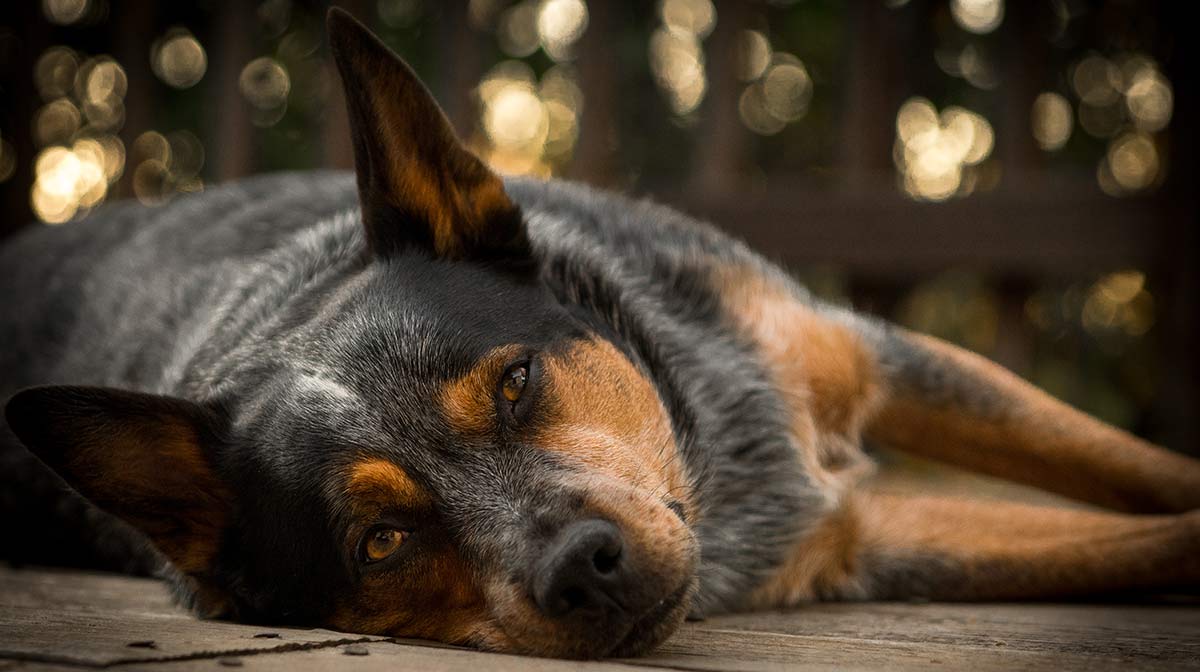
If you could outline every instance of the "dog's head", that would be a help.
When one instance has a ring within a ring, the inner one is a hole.
[[[328,286],[319,284],[279,320],[289,325],[234,368],[234,391],[209,404],[117,390],[73,387],[38,387],[17,394],[7,405],[8,422],[21,440],[83,495],[141,530],[172,563],[204,612],[263,622],[317,624],[350,631],[425,638],[514,652],[581,657],[637,653],[664,639],[684,617],[695,582],[697,545],[687,522],[695,513],[667,411],[643,365],[602,327],[557,301],[538,274],[520,211],[506,196],[502,181],[460,145],[436,104],[407,66],[348,15],[330,13],[331,43],[348,98],[368,261]]]

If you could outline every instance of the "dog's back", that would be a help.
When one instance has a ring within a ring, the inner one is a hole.
[[[288,284],[294,270],[270,261],[291,258],[303,231],[356,204],[353,176],[338,172],[258,176],[151,209],[130,200],[105,206],[86,220],[57,227],[34,226],[0,247],[0,356],[0,399],[30,385],[65,382],[169,393],[178,392],[200,348],[230,348],[240,335],[223,327],[240,312],[242,321],[256,319],[244,312],[268,285]],[[12,561],[93,566],[148,571],[154,564],[137,537],[116,520],[86,505],[21,447],[6,426],[0,429],[0,470],[6,482],[0,493],[2,557]],[[359,236],[354,222],[345,222],[346,237]]]

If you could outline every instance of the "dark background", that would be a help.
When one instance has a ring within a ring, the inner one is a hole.
[[[1125,0],[879,0],[840,3],[827,0],[450,0],[360,0],[339,3],[370,25],[422,75],[470,145],[501,170],[577,179],[656,198],[713,221],[789,267],[821,296],[855,305],[978,350],[1090,413],[1186,452],[1197,453],[1197,260],[1194,99],[1185,57],[1196,30],[1184,3]],[[108,0],[9,0],[0,13],[0,237],[28,226],[89,226],[88,212],[109,199],[136,198],[153,205],[247,173],[351,164],[345,116],[322,32],[326,3],[295,0],[166,2]]]

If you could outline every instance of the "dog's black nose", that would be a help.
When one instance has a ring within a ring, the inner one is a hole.
[[[628,589],[628,575],[623,565],[623,540],[619,529],[610,522],[594,519],[572,523],[561,530],[538,565],[533,580],[533,597],[538,607],[547,617],[560,618],[570,614],[608,611],[613,607],[624,611],[626,607],[624,594]]]

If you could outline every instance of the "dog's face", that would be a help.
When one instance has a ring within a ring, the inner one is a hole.
[[[21,440],[85,496],[142,530],[177,569],[203,612],[262,622],[319,624],[343,630],[434,639],[506,651],[577,657],[638,653],[666,638],[683,618],[694,586],[697,546],[688,524],[695,511],[666,410],[643,366],[601,327],[558,303],[536,274],[520,213],[504,193],[502,182],[458,144],[436,105],[408,69],[351,18],[331,13],[331,40],[347,91],[369,262],[291,317],[296,326],[245,367],[235,392],[210,405],[117,390],[63,387],[37,388],[20,393],[7,406],[8,421]]]

